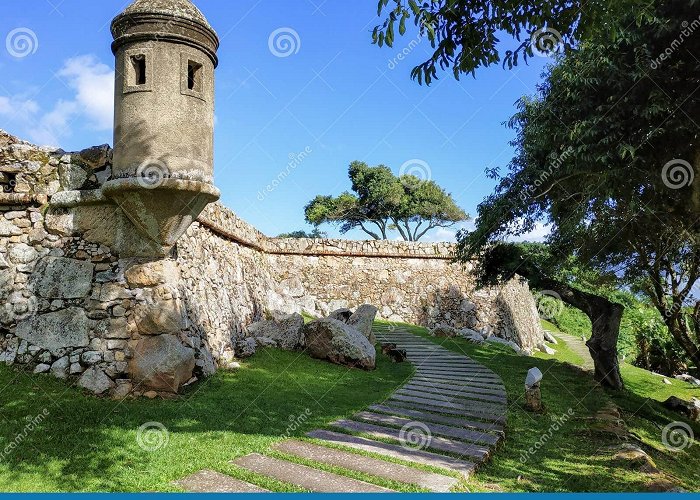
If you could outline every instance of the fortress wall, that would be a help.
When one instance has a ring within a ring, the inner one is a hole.
[[[0,132],[0,302],[0,361],[75,381],[93,393],[120,397],[155,390],[166,394],[168,384],[179,387],[193,374],[198,377],[210,375],[233,358],[236,341],[246,336],[247,326],[273,311],[302,312],[322,316],[335,309],[369,303],[379,307],[380,318],[432,326],[443,322],[458,327],[491,328],[498,334],[528,348],[542,341],[539,320],[527,285],[515,282],[501,289],[475,290],[471,266],[451,262],[452,245],[370,241],[273,239],[265,236],[221,204],[210,204],[185,233],[169,258],[125,258],[118,249],[129,245],[135,230],[118,206],[103,197],[99,188],[111,175],[111,150],[105,146],[71,154],[34,146]],[[135,381],[136,372],[158,373],[145,383]]]

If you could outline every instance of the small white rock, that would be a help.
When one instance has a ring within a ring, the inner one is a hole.
[[[542,380],[543,376],[542,372],[536,367],[532,367],[528,372],[526,377],[525,384],[526,389],[530,389],[536,384],[537,384]]]

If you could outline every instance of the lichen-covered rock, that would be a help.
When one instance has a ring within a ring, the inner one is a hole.
[[[176,393],[184,383],[191,379],[195,365],[195,354],[193,349],[184,346],[178,337],[171,335],[160,335],[144,338],[138,342],[134,350],[134,356],[129,365],[129,374],[136,384],[140,385],[142,389],[148,389],[163,392],[171,392]]]
[[[257,343],[254,338],[245,338],[247,339],[242,339],[236,342],[235,351],[236,356],[243,358],[247,358],[252,356],[256,353]]]
[[[372,328],[378,309],[374,306],[367,304],[363,304],[357,308],[357,309],[350,317],[347,322],[347,324],[355,328],[367,338],[372,345],[376,344],[376,339],[372,331]]]
[[[32,284],[38,295],[45,298],[58,299],[76,299],[85,297],[91,292],[94,267],[90,262],[60,257],[49,257],[41,260],[32,276]]]
[[[303,333],[304,321],[303,317],[299,314],[285,314],[275,313],[273,319],[258,322],[251,324],[248,328],[248,333],[252,338],[259,339],[268,339],[273,342],[276,347],[285,350],[295,350],[301,348],[304,344],[304,337]]]
[[[96,367],[91,367],[82,374],[78,381],[78,386],[91,392],[96,395],[103,395],[112,389],[115,385],[113,381],[100,369]]]
[[[352,327],[337,320],[327,318],[307,323],[304,328],[304,333],[306,340],[306,351],[313,357],[330,361],[334,363],[352,367],[357,367],[367,370],[375,369],[376,352],[374,347],[364,335]]]
[[[89,343],[89,321],[83,309],[74,307],[59,311],[32,317],[21,322],[17,325],[16,334],[19,338],[25,340],[30,344],[36,345],[55,353],[60,350],[67,348],[86,347]]]
[[[342,322],[347,323],[353,313],[349,308],[342,308],[333,311],[326,317],[337,320]]]

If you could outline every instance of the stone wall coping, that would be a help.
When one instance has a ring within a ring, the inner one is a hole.
[[[200,224],[219,236],[265,253],[280,255],[325,256],[432,259],[443,260],[453,260],[457,245],[445,242],[437,243],[430,243],[376,240],[360,240],[289,238],[274,238],[268,237],[248,223],[241,219],[221,203],[213,203],[208,206],[197,219]]]

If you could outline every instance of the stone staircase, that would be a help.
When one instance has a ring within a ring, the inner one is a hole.
[[[380,326],[373,329],[379,342],[390,342],[407,351],[408,360],[416,366],[416,375],[381,404],[373,405],[349,418],[332,422],[328,430],[315,430],[306,434],[317,441],[286,440],[274,446],[272,450],[308,463],[320,464],[412,486],[428,491],[447,492],[459,481],[458,477],[470,475],[479,464],[488,459],[504,435],[507,401],[505,389],[501,380],[495,373],[466,356],[454,353],[426,339],[413,335],[403,328]],[[339,474],[260,454],[252,454],[236,459],[232,463],[249,471],[313,492],[390,492],[387,488]],[[251,492],[266,491],[257,486],[211,471],[204,470],[177,482],[182,489],[195,492]],[[417,465],[445,470],[443,474],[412,467]],[[381,458],[399,459],[401,465]]]

